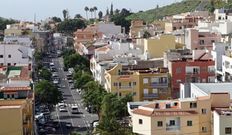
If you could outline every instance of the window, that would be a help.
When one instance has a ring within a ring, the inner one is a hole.
[[[0,55],[0,58],[3,58],[3,55]]]
[[[133,82],[134,87],[136,84],[136,82]]]
[[[118,83],[116,82],[114,82],[114,86],[118,86]]]
[[[211,40],[211,43],[215,43],[215,40]]]
[[[231,127],[226,127],[225,130],[225,134],[231,134],[232,132],[231,131]]]
[[[14,63],[14,66],[16,66],[16,63]]]
[[[121,82],[119,82],[119,88],[121,88]]]
[[[176,74],[182,73],[181,72],[181,67],[177,67],[179,68],[176,68]]]
[[[143,84],[148,84],[148,78],[143,78]]]
[[[158,121],[157,123],[157,127],[162,127],[163,126],[163,122],[162,121]]]
[[[204,45],[204,40],[200,40],[199,43],[200,45]]]
[[[170,120],[170,122],[169,126],[175,126],[175,120]]]
[[[139,119],[139,124],[143,124],[143,120],[141,119]]]
[[[207,128],[206,127],[202,127],[202,132],[207,132]]]
[[[8,58],[11,58],[11,55],[8,55]]]
[[[152,93],[155,94],[159,93],[158,92],[158,90],[156,89],[152,89]]]
[[[11,66],[11,63],[6,64],[9,66]]]
[[[207,109],[202,109],[202,114],[206,114],[207,113]]]
[[[14,94],[12,94],[11,97],[14,98],[15,98]]]
[[[131,82],[129,82],[129,86],[131,87]]]
[[[3,66],[5,64],[1,63],[0,65]]]
[[[191,102],[190,104],[190,108],[197,108],[197,103],[195,102]],[[192,97],[194,97],[193,95]]]
[[[143,91],[144,95],[148,94],[148,89],[144,89]]]
[[[187,122],[187,126],[192,126],[192,121],[188,120]]]

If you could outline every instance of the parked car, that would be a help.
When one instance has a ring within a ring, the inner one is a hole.
[[[72,124],[70,122],[66,122],[65,124],[66,128],[70,129],[71,127],[72,129]]]

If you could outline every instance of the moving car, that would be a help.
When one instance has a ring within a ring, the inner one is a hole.
[[[74,114],[78,113],[78,105],[77,104],[73,104],[71,107],[71,113]]]
[[[59,111],[62,112],[67,112],[67,108],[65,107],[59,107]]]

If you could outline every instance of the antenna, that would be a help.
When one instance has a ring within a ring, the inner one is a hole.
[[[36,22],[36,13],[34,13],[34,25]]]

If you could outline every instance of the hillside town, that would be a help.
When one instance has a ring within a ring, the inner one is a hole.
[[[125,18],[133,13],[126,9],[114,11],[112,3],[104,16],[101,11],[96,16],[97,7],[85,7],[86,17],[77,14],[74,19],[70,18],[67,10],[63,10],[63,20],[57,17],[53,17],[40,21],[21,21],[13,20],[4,26],[4,30],[0,30],[0,131],[0,135],[90,135],[94,134],[102,135],[232,135],[232,28],[232,8],[215,8],[212,12],[207,10],[196,10],[165,16],[148,23],[141,19],[126,20]],[[197,7],[200,9],[199,5],[206,4],[202,0]],[[230,1],[222,1],[229,4]]]

